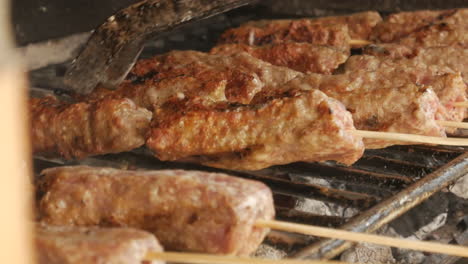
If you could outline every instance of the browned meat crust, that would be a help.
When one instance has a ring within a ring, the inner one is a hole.
[[[454,46],[456,47],[444,46],[446,47],[435,47],[423,49],[418,50],[418,52],[415,58],[416,63],[418,62],[423,64],[449,68],[455,72],[460,72],[462,75],[466,83],[468,83],[468,49],[463,48]]]
[[[265,20],[248,22],[241,26],[242,27],[274,28],[284,28],[290,26],[291,22],[302,21],[308,21],[313,24],[328,25],[344,25],[348,26],[349,30],[349,34],[351,38],[356,39],[368,39],[373,29],[382,19],[378,12],[372,11],[368,11],[366,12],[362,12],[349,15],[339,16],[332,16],[308,19],[296,20]]]
[[[416,48],[426,47],[449,46],[455,46],[468,47],[468,31],[462,26],[457,25],[455,24],[439,23],[432,25],[428,26],[405,37],[399,40],[398,43],[409,47]]]
[[[297,20],[289,21],[285,23],[281,21],[269,23],[261,26],[247,24],[238,28],[230,29],[223,33],[219,42],[222,44],[234,43],[251,45],[259,45],[274,44],[286,42],[304,42],[319,45],[331,46],[347,52],[350,48],[350,37],[347,25],[342,25],[314,24],[314,22],[308,19]]]
[[[378,56],[384,56],[389,59],[410,58],[415,56],[416,49],[401,44],[395,43],[385,43],[383,44],[373,44],[363,47],[362,52],[367,55]]]
[[[434,92],[426,87],[416,85],[412,82],[408,82],[404,80],[389,79],[377,72],[360,72],[356,74],[328,75],[311,74],[301,78],[291,80],[306,89],[305,84],[319,89],[329,96],[341,101],[352,114],[354,124],[357,129],[377,131],[406,133],[445,137],[445,130],[436,121],[446,115],[445,110]],[[365,148],[382,148],[396,144],[409,144],[405,142],[393,142],[380,140],[364,139]]]
[[[412,33],[422,29],[424,27],[439,21],[446,17],[454,14],[455,10],[441,10],[437,11],[427,10],[419,10],[421,11],[407,12],[403,12],[392,14],[387,17],[373,28],[371,40],[385,43],[394,42]]]
[[[376,45],[374,50],[369,49],[365,49],[364,53],[378,57],[382,57],[381,60],[393,59],[396,63],[406,65],[425,65],[429,67],[437,67],[443,69],[449,68],[454,72],[460,72],[465,81],[468,82],[468,49],[456,46],[447,46],[423,48],[415,49],[410,52],[402,53],[397,52],[396,50],[408,49],[407,47],[399,44],[382,44],[380,45]],[[412,59],[411,61],[404,58]]]
[[[180,99],[198,97],[209,103],[223,101],[249,103],[255,94],[265,87],[275,86],[288,81],[300,74],[290,69],[275,66],[253,57],[246,53],[233,54],[229,56],[215,55],[193,51],[174,51],[163,55],[139,61],[119,89],[115,92],[101,89],[91,94],[91,98],[101,98],[105,96],[110,96],[116,98],[130,98],[139,106],[144,107],[151,110],[174,98]]]
[[[348,59],[349,53],[330,47],[313,45],[308,43],[287,42],[285,43],[275,44],[260,46],[251,46],[244,44],[229,44],[219,45],[213,48],[210,53],[215,54],[231,55],[241,52],[246,52],[254,57],[278,66],[283,66],[305,73],[315,73],[330,74]]]
[[[152,116],[151,112],[136,106],[130,99],[105,99],[92,102],[84,102],[72,104],[60,102],[55,97],[46,97],[39,99],[30,99],[30,107],[33,153],[49,155],[59,155],[67,159],[78,158],[94,155],[127,151],[138,147],[144,144],[147,130]]]
[[[274,206],[271,191],[263,183],[220,174],[203,172],[170,170],[164,171],[127,171],[104,168],[95,168],[81,166],[46,169],[38,185],[38,210],[40,220],[46,223],[56,225],[91,226],[95,225],[112,227],[127,226],[146,230],[154,234],[165,248],[171,250],[192,251],[225,254],[247,255],[253,252],[263,240],[268,230],[255,227],[254,223],[260,219],[268,220],[274,218]]]
[[[380,78],[397,79],[393,82],[411,82],[422,85],[430,86],[438,96],[445,109],[445,114],[441,119],[451,121],[460,121],[464,120],[465,110],[459,107],[454,107],[454,103],[467,101],[466,95],[467,87],[460,74],[447,67],[455,58],[446,57],[442,58],[448,52],[442,52],[438,54],[431,52],[433,56],[424,55],[410,59],[390,60],[384,57],[377,57],[364,55],[362,56],[351,56],[345,66],[346,71],[358,73],[365,71],[374,71],[380,75]]]
[[[148,252],[160,252],[163,250],[156,239],[152,234],[139,230],[128,228],[67,227],[51,226],[37,224],[35,232],[35,241],[37,261],[40,264],[141,264],[143,259]],[[149,263],[160,264],[165,262],[157,261],[148,262]]]
[[[426,11],[408,12],[392,15],[389,17],[388,21],[382,23],[376,26],[373,39],[376,41],[389,42],[393,42],[408,47],[414,51],[407,54],[416,53],[418,48],[445,46],[455,46],[468,47],[468,9],[457,9],[455,10],[433,11]],[[398,54],[403,48],[393,45],[386,48],[387,52]]]
[[[361,157],[364,148],[361,138],[353,134],[354,127],[350,113],[345,110],[341,103],[328,97],[320,91],[312,90],[304,92],[293,91],[267,98],[250,105],[228,105],[224,104],[211,107],[188,104],[184,106],[171,104],[158,109],[148,141],[147,146],[154,151],[156,156],[163,160],[175,160],[193,158],[197,161],[212,166],[233,169],[258,170],[273,165],[290,163],[297,161],[319,161],[334,160],[346,164],[351,164]],[[306,84],[301,84],[295,87],[303,89]],[[205,156],[200,158],[196,155]]]

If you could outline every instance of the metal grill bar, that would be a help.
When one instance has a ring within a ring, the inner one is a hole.
[[[391,221],[428,198],[433,194],[446,187],[462,176],[466,175],[468,168],[468,153],[465,153],[442,167],[399,193],[357,216],[341,227],[341,229],[357,232],[373,232]],[[311,245],[293,255],[299,258],[313,258],[330,259],[336,256],[352,245],[351,243],[340,240],[323,240],[315,244]]]

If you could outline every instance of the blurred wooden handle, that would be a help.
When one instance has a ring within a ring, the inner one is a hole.
[[[11,38],[10,11],[8,0],[0,0],[0,120],[1,124],[0,133],[0,167],[2,171],[0,175],[0,249],[0,263],[16,263],[20,264],[33,263],[32,236],[31,227],[28,223],[32,220],[30,203],[28,198],[32,196],[28,183],[30,174],[30,162],[29,139],[27,126],[26,89],[25,75],[21,70],[13,49]]]
[[[0,66],[0,119],[2,123],[0,131],[0,166],[2,169],[0,176],[0,206],[1,210],[0,221],[1,246],[0,263],[32,263],[32,255],[31,236],[32,230],[28,223],[32,219],[29,200],[32,191],[28,183],[30,172],[29,138],[26,131],[26,107],[25,103],[26,97],[25,83],[23,73],[13,67]]]

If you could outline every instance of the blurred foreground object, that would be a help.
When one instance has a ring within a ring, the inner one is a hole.
[[[0,117],[3,123],[0,135],[0,143],[2,147],[0,153],[0,162],[3,172],[0,177],[0,207],[2,212],[0,223],[0,234],[2,234],[0,242],[1,251],[0,258],[0,263],[15,263],[19,264],[32,263],[31,232],[27,223],[29,216],[28,190],[27,184],[30,167],[29,141],[26,132],[26,88],[24,76],[14,55],[10,27],[9,0],[0,0]]]

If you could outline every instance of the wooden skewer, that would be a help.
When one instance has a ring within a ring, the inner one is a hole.
[[[466,102],[457,102],[453,104],[453,106],[458,107],[467,107],[468,109],[468,101],[464,101]]]
[[[258,227],[268,228],[290,232],[298,233],[322,237],[358,242],[364,242],[393,247],[436,253],[464,257],[468,257],[468,247],[430,242],[414,240],[396,238],[378,235],[361,233],[329,228],[278,221],[258,220],[255,225]]]
[[[447,127],[457,128],[461,128],[468,129],[468,121],[467,123],[463,122],[445,121],[436,121],[441,125]]]
[[[300,224],[271,220],[257,220],[255,226],[265,228],[322,237],[358,242],[364,242],[387,246],[428,252],[463,257],[468,257],[468,247],[431,242],[396,238],[372,234],[367,234],[317,226]],[[310,261],[287,259],[277,260],[241,257],[191,253],[161,252],[149,252],[145,257],[146,261],[157,260],[185,263],[195,263],[240,264],[244,263],[259,264],[330,264],[339,264],[345,262],[327,261]]]
[[[283,259],[279,260],[267,259],[240,257],[217,255],[190,253],[166,252],[149,252],[145,258],[146,261],[150,261],[159,260],[171,262],[185,263],[222,264],[290,264],[345,264],[345,262],[333,261],[305,260],[301,260]]]
[[[402,141],[419,143],[428,144],[442,145],[457,146],[468,146],[468,139],[462,138],[448,138],[428,136],[401,133],[383,132],[372,131],[356,130],[354,133],[365,138],[379,139],[397,141]]]
[[[350,45],[355,46],[369,45],[373,43],[367,40],[357,39],[351,39],[349,42]]]

